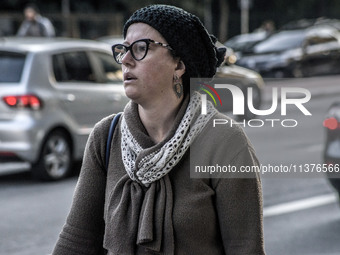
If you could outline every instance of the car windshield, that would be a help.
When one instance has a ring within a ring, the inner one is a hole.
[[[0,83],[16,83],[20,82],[23,69],[26,56],[24,54],[5,52],[1,52],[0,50]]]
[[[231,48],[236,51],[240,50],[240,51],[249,49],[250,48],[257,43],[265,39],[266,35],[265,33],[262,33],[258,32],[260,33],[255,33],[239,35],[232,38],[224,44],[226,45],[226,46]]]
[[[303,30],[296,30],[294,31],[283,31],[273,35],[266,40],[258,44],[254,47],[254,52],[257,53],[278,52],[299,47],[302,44],[305,37],[305,33],[307,33]]]

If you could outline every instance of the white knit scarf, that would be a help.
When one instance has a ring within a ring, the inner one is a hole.
[[[173,167],[179,162],[194,140],[206,125],[213,115],[214,115],[218,112],[208,100],[207,109],[207,114],[205,115],[200,114],[201,104],[201,95],[196,91],[191,97],[185,113],[173,137],[168,140],[161,148],[145,156],[139,161],[138,165],[136,165],[136,159],[143,150],[131,133],[124,117],[122,118],[121,127],[121,131],[122,135],[121,144],[122,157],[125,169],[131,179],[140,183],[148,187],[153,182],[157,181],[170,172]]]

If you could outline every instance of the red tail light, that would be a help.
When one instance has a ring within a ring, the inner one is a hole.
[[[325,127],[331,130],[333,130],[340,129],[340,123],[336,118],[332,117],[330,118],[328,118],[324,120],[323,125]]]
[[[30,108],[34,110],[37,110],[41,109],[42,105],[42,103],[40,99],[36,96],[32,95],[21,95],[19,96],[7,96],[3,97],[3,101],[10,107],[17,108]]]

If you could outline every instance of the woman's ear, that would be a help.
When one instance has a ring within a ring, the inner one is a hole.
[[[175,71],[175,75],[177,75],[177,77],[181,78],[185,72],[186,68],[185,70],[185,65],[183,61],[181,60],[179,60],[176,67]]]

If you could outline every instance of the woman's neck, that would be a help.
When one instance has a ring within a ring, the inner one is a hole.
[[[152,106],[144,107],[139,104],[138,106],[138,110],[140,118],[149,135],[154,142],[158,143],[165,139],[168,133],[171,129],[173,125],[181,104],[182,100],[175,99],[168,102],[163,101],[158,103],[154,102]]]

